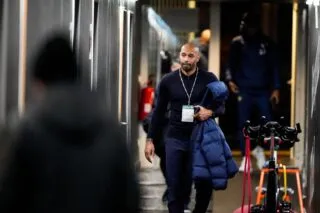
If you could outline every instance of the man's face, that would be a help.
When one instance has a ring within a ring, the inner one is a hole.
[[[242,20],[240,24],[240,33],[243,35],[250,37],[255,36],[258,32],[258,28],[259,28],[256,23],[252,23],[247,21],[247,24],[246,22]]]
[[[188,72],[192,71],[196,67],[197,63],[199,60],[199,52],[198,52],[196,47],[188,46],[183,46],[181,49],[180,56],[179,56],[181,68],[186,72]]]

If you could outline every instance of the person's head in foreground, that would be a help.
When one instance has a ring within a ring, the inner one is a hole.
[[[77,67],[74,51],[73,50],[67,34],[62,32],[57,32],[45,38],[42,42],[39,49],[35,55],[33,63],[33,69],[32,73],[33,83],[33,88],[37,94],[41,94],[46,88],[61,84],[73,84],[77,82],[79,78],[79,71]]]

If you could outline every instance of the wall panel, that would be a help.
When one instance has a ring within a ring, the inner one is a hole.
[[[63,30],[67,32],[69,31],[69,25],[72,19],[71,14],[71,0],[29,0],[28,3],[27,31],[27,82],[26,86],[27,92],[27,101],[31,99],[32,79],[32,70],[34,55],[38,51],[39,47],[47,36],[54,32],[58,30]]]
[[[6,24],[7,24],[6,31],[3,35],[7,37],[6,42],[6,46],[3,46],[5,56],[5,60],[6,66],[5,64],[6,80],[6,122],[10,123],[15,122],[17,116],[18,106],[18,84],[19,62],[19,15],[20,11],[19,4],[20,0],[6,0],[6,6],[5,10],[7,11]]]
[[[320,155],[318,154],[320,150],[320,143],[319,145],[320,137],[319,133],[320,119],[320,94],[319,79],[320,71],[319,73],[320,65],[320,30],[319,25],[320,17],[317,13],[316,7],[310,5],[309,9],[308,34],[309,32],[308,41],[307,84],[307,89],[308,99],[307,103],[308,107],[307,114],[307,124],[306,145],[305,149],[306,157],[305,162],[306,160],[307,173],[306,171],[307,181],[306,183],[307,187],[306,192],[307,200],[306,205],[308,213],[316,213],[320,212],[320,191],[316,189],[318,189],[320,185],[319,181],[320,175]]]

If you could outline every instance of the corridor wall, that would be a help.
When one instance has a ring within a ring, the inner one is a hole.
[[[320,213],[320,191],[318,190],[320,186],[319,177],[320,179],[320,142],[319,128],[320,126],[320,89],[319,85],[320,65],[320,17],[318,13],[318,6],[312,6],[310,5],[308,9],[308,40],[307,67],[307,105],[308,107],[306,115],[306,127],[307,125],[305,152],[306,179],[306,208],[308,213]]]
[[[9,123],[18,123],[20,118],[20,112],[32,105],[32,72],[33,58],[44,38],[53,32],[62,30],[70,34],[77,56],[78,62],[82,70],[81,75],[83,83],[100,93],[103,100],[107,103],[106,112],[118,119],[128,143],[137,146],[138,120],[137,122],[138,106],[137,94],[133,92],[138,90],[138,70],[133,62],[134,49],[137,45],[132,43],[137,41],[134,31],[136,21],[135,16],[136,0],[0,0],[0,127]]]
[[[2,11],[1,16],[2,22],[1,26],[0,35],[1,41],[0,56],[0,69],[1,73],[0,80],[0,105],[1,125],[11,123],[15,123],[13,117],[16,117],[18,110],[18,91],[19,61],[19,26],[20,0],[2,0],[2,8],[0,8]]]

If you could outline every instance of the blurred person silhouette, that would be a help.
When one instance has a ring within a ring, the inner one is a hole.
[[[158,157],[159,157],[160,163],[160,168],[163,176],[166,182],[166,168],[165,153],[164,140],[164,135],[166,131],[168,123],[168,115],[166,115],[164,119],[164,121],[157,130],[156,136],[154,140],[155,148],[155,152]],[[163,51],[163,49],[160,53],[161,59],[161,75],[164,76],[172,71],[171,69],[172,61],[171,54],[167,51]],[[146,134],[148,134],[149,127],[150,125],[153,112],[156,105],[156,101],[158,94],[158,87],[156,90],[151,112],[147,115],[143,121],[143,128]],[[163,192],[162,200],[164,203],[167,202],[167,193],[168,193],[167,189]],[[154,84],[156,83],[154,80]]]
[[[97,93],[89,91],[79,83],[79,70],[76,65],[75,58],[67,35],[63,33],[58,33],[46,40],[35,58],[35,63],[32,73],[34,81],[34,90],[37,100],[36,106],[25,114],[12,138],[13,144],[6,167],[1,179],[0,198],[0,213],[20,212],[37,213],[68,213],[72,212],[85,213],[115,212],[122,213],[139,212],[139,194],[136,177],[131,159],[125,141],[120,132],[117,122],[108,116],[105,111],[106,108]]]
[[[168,104],[168,108],[164,118],[163,118],[162,122],[157,129],[156,128],[155,135],[153,141],[155,149],[155,154],[159,157],[160,161],[160,168],[166,183],[167,185],[167,179],[166,162],[165,141],[165,136],[168,129],[169,121],[169,116],[170,112],[169,110],[169,106]],[[152,108],[152,110],[144,120],[143,123],[143,127],[144,131],[148,134],[149,128],[150,126],[153,113],[156,107],[159,90],[159,88],[157,88]],[[189,211],[190,196],[186,195],[184,199],[185,199],[184,204],[184,211],[187,212]],[[165,203],[168,201],[168,189],[167,187],[162,196],[162,202]],[[178,70],[171,70],[171,68],[170,67],[170,72],[173,72]]]
[[[255,106],[258,110],[260,116],[265,116],[268,120],[272,119],[272,113],[271,104],[275,105],[279,103],[280,99],[280,80],[277,59],[278,61],[277,54],[274,42],[270,38],[263,34],[260,25],[260,14],[248,12],[243,15],[240,26],[240,35],[237,36],[232,40],[225,79],[228,83],[231,92],[237,95],[238,103],[238,108],[237,112],[238,118],[238,131],[237,138],[240,142],[240,146],[243,158],[240,166],[239,171],[244,171],[245,161],[245,144],[242,129],[246,120],[250,119],[251,113]],[[258,146],[251,152],[257,159],[257,165],[260,170],[266,161],[263,148]]]
[[[208,69],[208,63],[209,49],[209,45],[211,34],[211,33],[210,29],[206,29],[202,31],[201,32],[200,37],[195,38],[192,42],[195,46],[199,48],[200,54],[200,59],[198,63],[198,67],[201,69],[209,70]]]
[[[171,71],[172,61],[172,57],[169,51],[165,50],[161,50],[163,51],[160,51],[161,61],[161,74],[163,75],[169,73]]]
[[[139,96],[139,108],[138,119],[143,122],[144,120],[150,113],[152,109],[152,105],[154,100],[154,90],[156,80],[156,76],[154,74],[150,74],[146,83],[146,86],[142,88],[141,89]]]
[[[164,178],[167,183],[166,168],[166,159],[165,154],[164,137],[169,121],[168,115],[165,115],[165,117],[163,120],[163,122],[159,127],[156,132],[154,139],[155,150],[155,154],[159,157],[160,163],[160,168]],[[153,112],[156,105],[158,93],[156,90],[155,94],[155,98],[153,103],[152,110],[148,115],[143,121],[143,128],[146,134],[148,134],[149,127],[150,125]],[[166,189],[163,194],[162,199],[163,203],[167,202],[167,198],[168,190]]]

